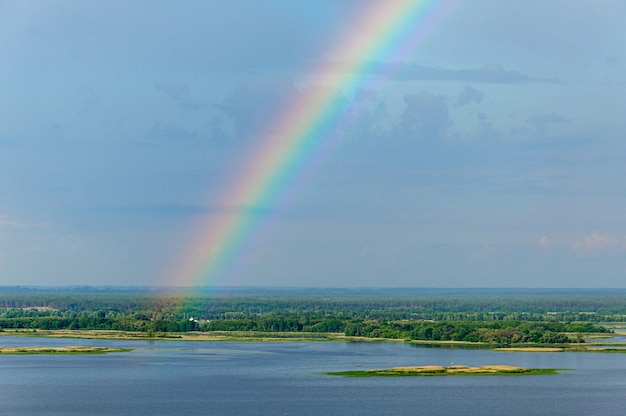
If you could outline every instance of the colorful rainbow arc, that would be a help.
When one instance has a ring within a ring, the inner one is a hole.
[[[427,35],[431,33],[449,12],[456,1],[410,0],[375,0],[351,26],[350,32],[328,56],[325,64],[310,72],[311,77],[333,74],[345,75],[341,84],[334,89],[313,89],[309,92],[301,95],[288,105],[285,111],[279,114],[264,136],[257,153],[249,162],[229,188],[229,192],[222,199],[224,206],[241,207],[231,212],[216,215],[200,228],[182,263],[176,266],[167,279],[169,286],[189,286],[213,283],[251,232],[258,221],[253,209],[245,207],[271,206],[289,185],[291,179],[319,142],[330,136],[345,111],[341,111],[341,104],[346,91],[353,91],[362,86],[373,74],[384,75],[376,72],[376,65],[392,58],[402,58],[422,44]],[[337,57],[350,57],[350,59],[332,59]]]

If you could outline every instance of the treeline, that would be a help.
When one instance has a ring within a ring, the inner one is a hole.
[[[430,322],[426,321],[392,322],[362,322],[349,323],[345,330],[345,334],[349,336],[361,336],[371,338],[384,338],[431,341],[453,341],[478,342],[502,345],[509,345],[519,343],[558,344],[582,341],[582,333],[603,333],[610,332],[606,328],[589,323],[533,322],[516,321],[482,322]]]
[[[589,323],[533,322],[515,321],[469,322],[395,321],[370,321],[329,318],[320,318],[316,319],[271,317],[255,320],[247,319],[209,322],[199,325],[202,331],[247,331],[270,332],[341,332],[348,336],[394,339],[434,341],[454,341],[479,342],[503,345],[519,343],[555,344],[582,341],[582,334],[610,332],[606,328]]]
[[[269,332],[324,332],[343,333],[351,320],[332,317],[315,317],[307,316],[293,317],[269,316],[256,319],[242,319],[220,320],[205,322],[200,325],[200,330],[205,331],[246,331]]]
[[[440,341],[445,340],[506,344],[530,342],[535,343],[562,343],[580,339],[577,334],[607,331],[596,323],[626,321],[626,291],[559,291],[435,290],[309,290],[231,290],[227,292],[190,294],[152,290],[101,290],[93,289],[67,290],[0,288],[0,329],[66,329],[135,331],[150,334],[172,332],[205,331],[322,332],[344,333],[348,336]]]
[[[132,317],[123,317],[111,318],[92,316],[93,317],[84,316],[73,319],[53,316],[45,316],[41,317],[0,318],[0,329],[26,329],[59,330],[63,329],[72,330],[107,330],[134,331],[150,333],[163,332],[183,332],[196,331],[200,329],[198,322],[187,320],[170,320],[166,319],[152,320],[145,320]]]
[[[343,333],[347,336],[377,338],[434,341],[454,341],[477,342],[502,345],[509,345],[519,343],[558,344],[582,341],[582,334],[609,332],[606,328],[589,323],[580,323],[510,321],[473,322],[445,321],[441,322],[427,321],[369,321],[332,317],[318,317],[302,316],[296,317],[270,316],[253,319],[236,319],[201,322],[192,319],[184,320],[151,320],[141,316],[110,318],[95,316],[72,319],[49,317],[26,317],[0,318],[0,328],[53,330],[58,329],[108,330],[139,331],[147,334],[196,331],[304,332]]]
[[[274,290],[232,290],[225,292],[188,294],[153,290],[101,290],[82,288],[78,291],[41,289],[24,290],[0,288],[0,317],[25,311],[33,316],[45,316],[75,319],[95,313],[116,319],[121,315],[143,314],[154,320],[169,320],[180,321],[188,319],[209,320],[255,319],[266,316],[331,315],[343,318],[382,320],[486,321],[533,321],[626,322],[626,290],[515,291],[511,290],[404,290],[356,289],[350,290],[294,289]]]

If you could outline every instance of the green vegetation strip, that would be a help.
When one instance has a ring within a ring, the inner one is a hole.
[[[376,377],[421,376],[511,376],[534,375],[547,375],[558,374],[557,369],[532,369],[513,366],[494,365],[490,366],[472,367],[458,365],[448,367],[438,366],[424,366],[396,367],[389,369],[365,370],[334,372],[326,372],[327,375],[334,375],[350,377]]]
[[[5,355],[32,354],[104,354],[114,352],[129,352],[133,349],[123,348],[95,347],[81,346],[68,346],[66,347],[22,347],[0,348],[0,354]]]
[[[601,353],[613,353],[622,354],[626,353],[626,348],[612,348],[606,347],[608,348],[597,347],[599,348],[570,348],[565,351],[574,352],[580,352]]]
[[[585,290],[504,290],[358,289],[297,289],[229,288],[223,293],[206,289],[190,295],[183,291],[142,288],[67,288],[33,289],[17,287],[0,287],[0,335],[40,336],[125,339],[202,339],[216,341],[339,341],[392,340],[431,344],[448,348],[543,347],[566,349],[588,343],[591,337],[612,336],[615,329],[626,327],[626,290],[595,291]],[[611,323],[608,328],[598,322]]]

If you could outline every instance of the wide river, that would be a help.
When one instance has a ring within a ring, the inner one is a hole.
[[[132,352],[101,355],[0,355],[0,414],[10,416],[65,415],[186,415],[453,415],[562,416],[582,415],[623,416],[626,412],[626,354],[592,353],[522,353],[417,347],[401,343],[256,343],[78,340],[14,337],[0,337],[0,347],[90,345],[135,348]],[[513,377],[402,377],[348,378],[324,375],[325,371],[384,368],[411,365],[448,365],[452,363],[473,366],[503,364],[537,368],[568,368],[557,375]]]

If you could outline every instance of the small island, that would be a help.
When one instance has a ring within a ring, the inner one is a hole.
[[[327,372],[324,374],[352,377],[402,376],[508,376],[531,375],[541,375],[558,374],[556,369],[535,369],[504,365],[491,365],[476,367],[472,367],[461,365],[455,365],[447,367],[435,365],[429,365],[425,366],[417,366],[395,367],[388,369],[360,370],[336,372]]]
[[[128,352],[132,350],[128,348],[95,347],[85,346],[66,346],[64,347],[0,347],[0,354],[10,354],[14,355],[21,354],[104,354],[114,352]]]

